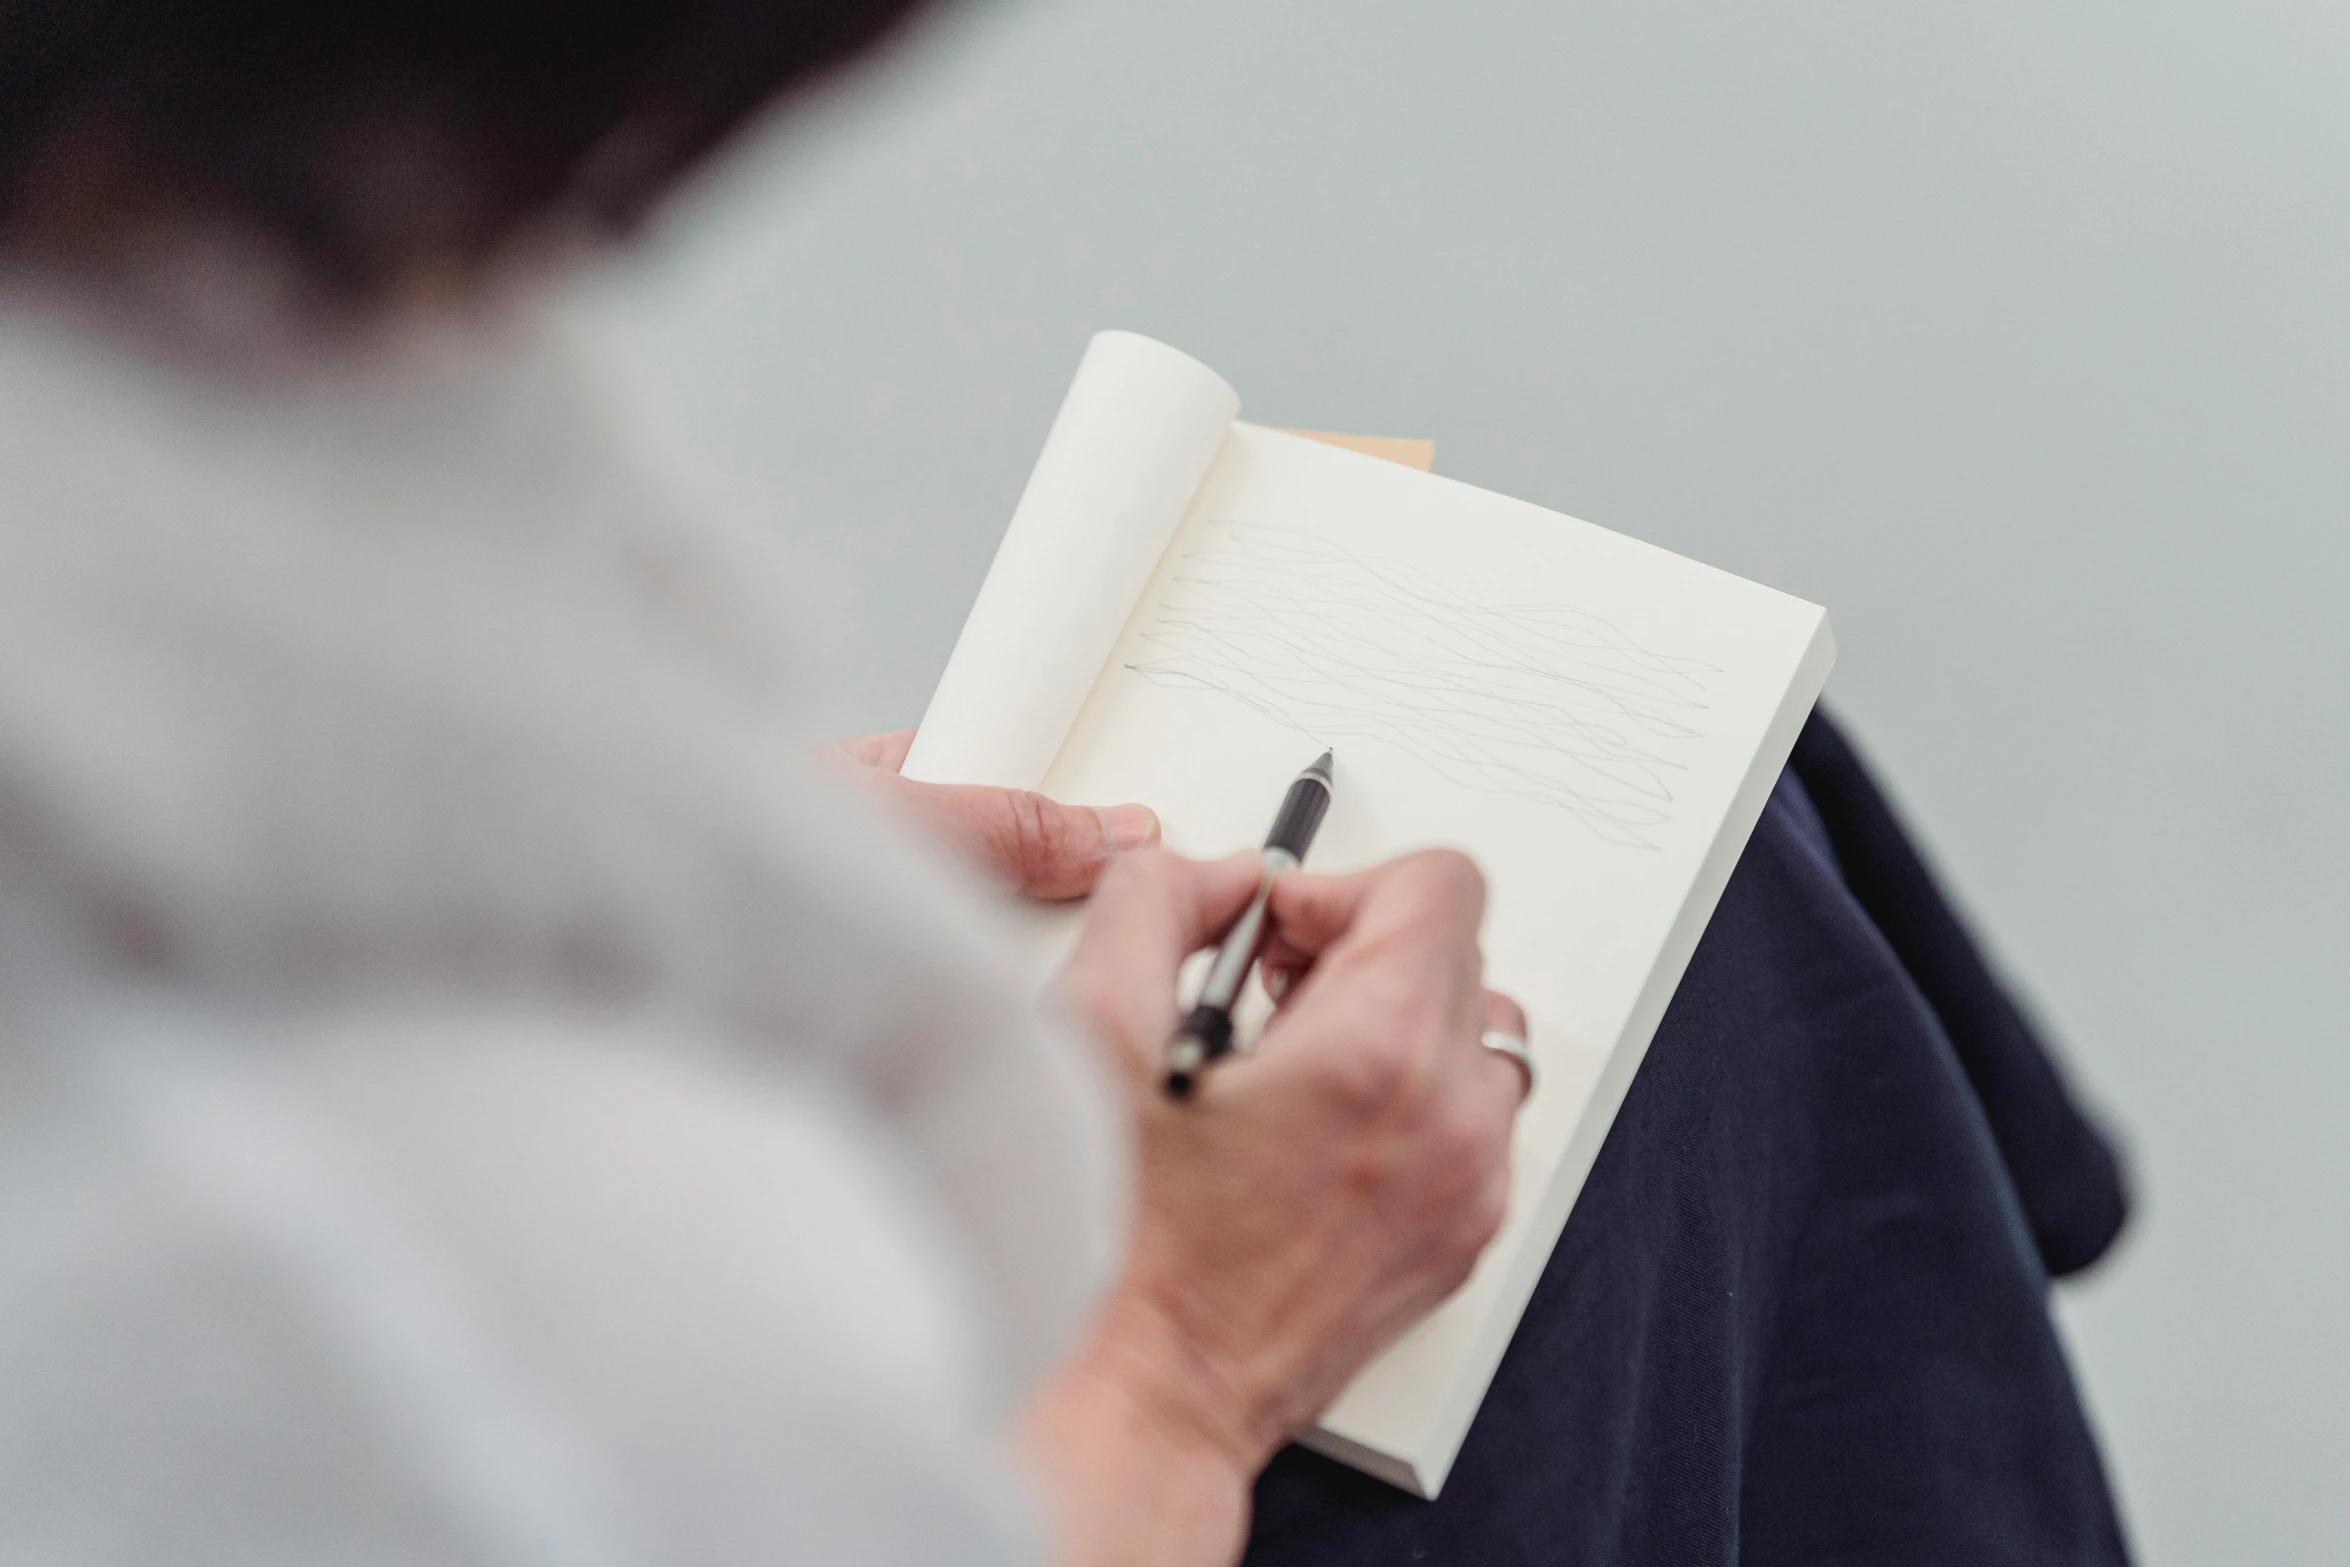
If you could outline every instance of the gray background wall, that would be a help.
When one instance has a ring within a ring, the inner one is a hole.
[[[2350,575],[2350,11],[2274,0],[1979,0],[1973,6],[1311,3],[1307,0],[1022,0],[952,16],[707,180],[650,254],[583,289],[579,309],[656,445],[710,499],[788,531],[807,566],[810,652],[840,730],[901,726],[917,718],[1087,333],[1114,324],[1159,335],[1221,368],[1265,421],[1437,438],[1439,468],[1676,548],[1830,605],[1843,647],[1832,690],[2134,1153],[2143,1206],[2125,1247],[2061,1305],[2143,1556],[2155,1564],[2350,1560],[2350,1156],[2340,1129],[2350,1078],[2342,954],[2350,945],[2350,679],[2342,606]]]

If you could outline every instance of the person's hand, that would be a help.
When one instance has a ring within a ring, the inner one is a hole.
[[[1487,1028],[1523,1036],[1525,1023],[1516,1003],[1484,988],[1477,934],[1484,907],[1484,880],[1463,855],[1428,851],[1346,878],[1286,874],[1275,884],[1264,970],[1284,999],[1256,1051],[1209,1070],[1191,1102],[1171,1102],[1157,1088],[1164,1045],[1180,1023],[1172,983],[1175,967],[1231,918],[1254,880],[1255,855],[1204,867],[1159,853],[1120,868],[1100,891],[1064,981],[1069,998],[1115,1046],[1131,1077],[1140,1133],[1142,1189],[1121,1306],[1146,1313],[1214,1374],[1234,1450],[1259,1456],[1312,1421],[1368,1357],[1459,1285],[1501,1219],[1508,1186],[1507,1143],[1525,1082],[1517,1066],[1478,1043]]]
[[[1513,1002],[1485,988],[1476,936],[1484,905],[1483,878],[1463,856],[1433,851],[1340,879],[1288,873],[1275,884],[1265,966],[1283,1001],[1256,1051],[1211,1069],[1190,1102],[1169,1102],[1157,1088],[1163,1045],[1178,1026],[1175,970],[1243,907],[1260,874],[1256,855],[1201,865],[1159,851],[1125,859],[1105,877],[1063,982],[1068,999],[1114,1047],[1129,1082],[1139,1134],[1140,1187],[1128,1263],[1085,1348],[1031,1420],[1031,1450],[1083,1476],[1066,1521],[1079,1542],[1218,1539],[1205,1555],[1166,1550],[1160,1561],[1226,1560],[1237,1548],[1249,1478],[1276,1446],[1319,1414],[1367,1359],[1459,1285],[1500,1221],[1507,1193],[1509,1133],[1525,1082],[1517,1065],[1478,1043],[1487,1028],[1524,1035],[1524,1017]],[[1164,1524],[1154,1535],[1104,1510],[1136,1508],[1137,1487]]]
[[[1100,808],[1066,805],[1031,791],[920,782],[902,777],[899,771],[916,734],[912,729],[834,742],[826,752],[851,766],[854,776],[896,802],[955,851],[1029,897],[1055,901],[1089,894],[1106,865],[1118,854],[1158,843],[1159,819],[1146,805],[1129,804]]]

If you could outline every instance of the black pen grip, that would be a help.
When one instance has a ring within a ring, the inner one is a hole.
[[[1207,1065],[1231,1052],[1235,1030],[1233,1018],[1227,1010],[1204,1004],[1194,1008],[1171,1047],[1164,1087],[1170,1095],[1181,1100],[1191,1097]]]
[[[1287,792],[1275,821],[1265,841],[1264,848],[1285,850],[1294,860],[1302,861],[1331,802],[1331,790],[1318,778],[1306,776],[1296,780]]]

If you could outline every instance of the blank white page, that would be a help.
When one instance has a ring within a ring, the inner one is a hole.
[[[1047,792],[1074,801],[1146,800],[1160,811],[1171,848],[1205,856],[1257,844],[1290,778],[1327,745],[1337,752],[1336,795],[1309,866],[1339,872],[1429,844],[1466,849],[1490,881],[1488,978],[1527,1008],[1541,1087],[1520,1117],[1510,1217],[1464,1290],[1372,1365],[1326,1416],[1317,1443],[1408,1488],[1434,1494],[1641,1054],[1833,658],[1824,612],[1815,606],[1540,507],[1257,426],[1234,424],[1044,779]]]

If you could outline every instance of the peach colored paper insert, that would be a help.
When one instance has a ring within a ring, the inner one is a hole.
[[[1369,436],[1291,429],[1290,433],[1425,472],[1432,472],[1435,443],[1427,439]]]

